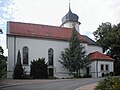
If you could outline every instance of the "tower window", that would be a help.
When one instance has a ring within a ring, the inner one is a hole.
[[[29,52],[28,47],[24,46],[26,47],[23,47],[23,63],[24,65],[28,65],[28,54]]]

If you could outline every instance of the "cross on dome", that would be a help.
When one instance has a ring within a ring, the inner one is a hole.
[[[71,21],[78,22],[79,17],[74,13],[72,13],[71,9],[71,5],[70,0],[69,1],[69,10],[67,14],[62,18],[62,23],[65,23],[67,21]]]

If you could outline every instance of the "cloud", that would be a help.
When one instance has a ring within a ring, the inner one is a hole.
[[[61,20],[64,15],[68,12],[69,2],[68,0],[31,0],[13,0],[15,4],[14,5],[12,4],[9,9],[10,14],[14,13],[13,14],[14,20],[13,19],[13,18],[8,20],[18,21],[21,22],[38,23],[42,24],[59,26],[62,24]],[[120,11],[120,0],[71,0],[71,6],[72,12],[77,14],[79,16],[79,20],[81,23],[80,28],[80,32],[81,34],[85,34],[94,39],[94,37],[92,34],[98,27],[102,22],[111,22],[112,24],[116,24],[120,22],[120,17],[119,19]],[[3,39],[2,42],[4,46],[5,44],[5,37],[3,42]],[[2,22],[0,22],[1,25],[2,23],[5,20],[2,20]],[[9,18],[6,16],[5,16],[5,17]],[[1,37],[1,34],[0,36]],[[1,38],[0,39],[1,41]]]
[[[1,44],[4,45],[6,44],[5,40],[6,42],[6,35],[0,34],[0,46]]]
[[[7,56],[8,52],[7,54],[6,43],[6,35],[2,34],[0,34],[0,44],[4,50],[4,55]]]

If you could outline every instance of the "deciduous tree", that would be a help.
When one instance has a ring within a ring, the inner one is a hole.
[[[0,45],[0,78],[6,78],[7,72],[7,65],[6,60],[7,62],[7,57],[6,57],[3,55],[4,51],[2,47]]]
[[[99,25],[98,29],[93,33],[96,39],[98,44],[103,46],[105,52],[107,50],[110,52],[107,52],[108,55],[112,57],[115,61],[114,62],[114,71],[118,74],[120,75],[120,70],[117,68],[120,68],[120,23],[116,25],[111,25],[111,23],[102,23],[102,25]]]
[[[103,52],[107,50],[108,49],[110,44],[108,36],[110,32],[111,34],[112,28],[112,26],[110,22],[105,22],[107,23],[103,23],[100,25],[99,26],[96,31],[93,32],[93,34],[95,37],[96,42],[103,47]]]

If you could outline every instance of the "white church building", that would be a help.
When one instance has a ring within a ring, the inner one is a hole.
[[[60,60],[60,56],[61,52],[62,51],[69,46],[69,42],[68,42],[71,36],[72,31],[74,25],[76,29],[79,33],[79,28],[80,22],[78,21],[79,17],[71,11],[70,6],[67,14],[62,18],[62,22],[61,26],[54,26],[38,24],[29,23],[17,22],[8,21],[7,26],[7,39],[8,57],[7,72],[7,76],[8,78],[12,78],[13,76],[13,71],[17,61],[17,55],[19,50],[20,50],[21,56],[21,62],[23,66],[29,75],[30,71],[30,65],[32,60],[35,60],[39,58],[45,58],[46,62],[49,66],[48,67],[48,72],[50,77],[65,78],[72,77],[68,71],[62,68],[62,64],[57,60]],[[85,69],[81,71],[82,75],[87,74],[91,74],[93,78],[101,77],[103,73],[104,74],[109,72],[113,72],[113,62],[114,60],[108,56],[102,54],[102,47],[96,44],[96,42],[91,39],[87,36],[79,34],[79,37],[82,45],[85,46],[86,56],[87,54],[92,61],[92,63]]]

